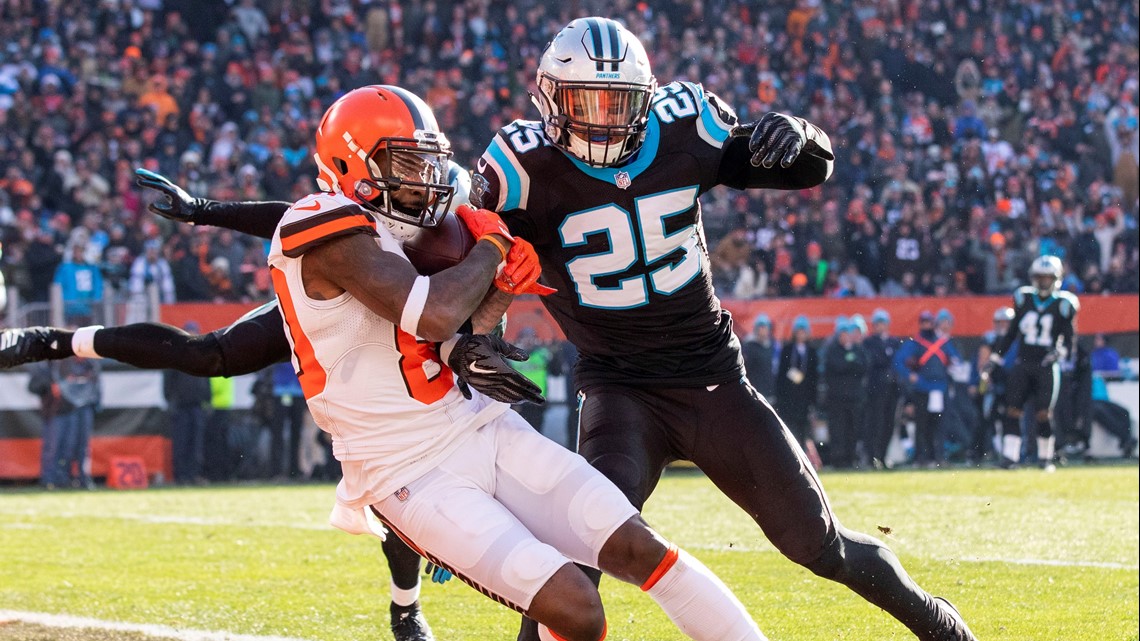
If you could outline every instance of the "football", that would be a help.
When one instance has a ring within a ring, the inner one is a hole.
[[[461,220],[454,213],[448,212],[438,226],[424,229],[403,244],[403,248],[406,256],[419,273],[425,275],[432,275],[455,265],[465,258],[475,244],[475,240]]]

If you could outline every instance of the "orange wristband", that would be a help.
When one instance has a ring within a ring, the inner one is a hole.
[[[491,234],[486,234],[477,239],[477,243],[479,241],[486,240],[490,242],[500,251],[502,260],[506,262],[508,251],[502,242],[496,238]]]

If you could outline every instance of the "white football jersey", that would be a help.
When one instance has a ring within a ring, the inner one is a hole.
[[[373,237],[382,249],[406,259],[399,242],[356,203],[341,194],[317,193],[298,200],[284,215],[273,237],[269,257],[270,271],[292,349],[292,360],[316,424],[332,436],[334,455],[340,461],[369,461],[368,487],[358,488],[350,494],[381,496],[391,493],[427,472],[477,429],[509,408],[477,393],[468,402],[457,389],[453,374],[439,356],[437,344],[420,339],[371,311],[347,292],[331,300],[313,300],[306,295],[300,274],[305,251],[322,243],[349,234],[362,233]]]

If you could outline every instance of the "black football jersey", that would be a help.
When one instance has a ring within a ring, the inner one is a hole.
[[[500,130],[478,163],[472,185],[472,204],[498,211],[513,232],[532,243],[541,259],[544,283],[559,290],[542,301],[580,353],[579,383],[612,382],[696,387],[740,378],[744,369],[731,319],[714,294],[698,198],[720,182],[721,163],[736,115],[696,84],[676,82],[659,89],[653,98],[644,144],[633,159],[618,167],[594,168],[554,147],[538,121],[516,121]]]
[[[1075,330],[1075,317],[1079,310],[1078,298],[1069,292],[1059,291],[1041,298],[1033,287],[1022,287],[1015,291],[1013,298],[1015,315],[1005,336],[999,343],[996,351],[1003,356],[1014,341],[1020,338],[1017,358],[1020,362],[1039,364],[1048,353],[1055,349],[1071,352]]]

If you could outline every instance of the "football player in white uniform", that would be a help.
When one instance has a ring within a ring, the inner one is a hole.
[[[424,101],[397,86],[370,86],[351,91],[330,106],[318,128],[316,146],[322,191],[297,201],[284,215],[274,236],[268,261],[302,386],[317,425],[330,434],[345,475],[337,489],[337,514],[349,515],[372,511],[395,533],[432,561],[490,597],[539,621],[548,639],[600,641],[607,627],[597,588],[575,562],[598,568],[620,579],[641,586],[690,638],[711,641],[755,640],[764,638],[741,604],[706,567],[652,531],[622,493],[581,458],[535,432],[518,414],[476,392],[469,400],[460,393],[435,342],[448,341],[469,316],[479,325],[492,284],[510,294],[547,292],[535,283],[540,271],[530,244],[511,236],[497,214],[463,205],[456,210],[478,242],[462,262],[431,277],[419,275],[403,255],[399,237],[436,223],[452,192],[441,178],[450,146]],[[485,316],[497,321],[501,309]]]
[[[27,363],[66,358],[79,354],[87,358],[110,358],[144,369],[173,369],[200,377],[229,377],[255,372],[289,359],[290,348],[277,301],[256,308],[225,328],[197,336],[163,323],[137,323],[114,327],[93,326],[74,330],[50,327],[0,329],[0,370]],[[138,185],[158,191],[164,197],[148,206],[153,213],[180,223],[221,226],[266,239],[273,236],[278,221],[291,204],[283,202],[247,203],[225,203],[192,197],[163,176],[139,168]],[[510,366],[507,360],[525,358],[524,353],[493,335],[466,334],[458,338],[448,362],[463,390],[466,385],[504,403],[543,402],[539,388]],[[390,621],[394,641],[433,641],[434,637],[419,602],[421,557],[396,537],[385,537],[382,546],[391,577]],[[468,172],[452,161],[447,170],[447,181],[455,190],[453,205],[467,201],[470,184]],[[443,583],[451,576],[445,570],[428,565],[433,582]]]

